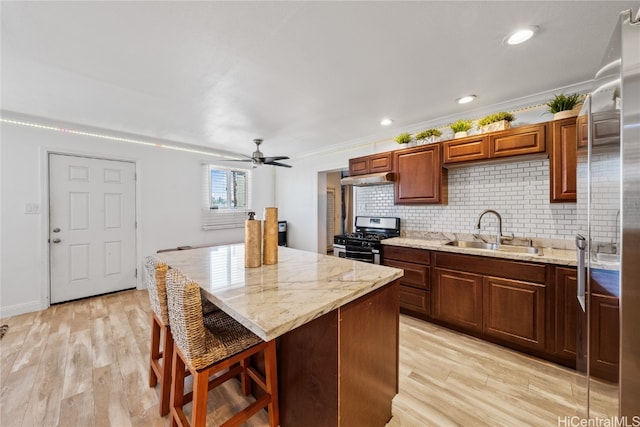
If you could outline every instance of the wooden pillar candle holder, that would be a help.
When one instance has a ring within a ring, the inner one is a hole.
[[[263,247],[263,264],[268,265],[276,264],[278,261],[278,219],[277,208],[273,207],[267,207],[264,212]]]
[[[260,267],[262,262],[262,256],[261,252],[262,248],[262,221],[254,219],[255,212],[249,212],[249,218],[245,222],[245,267],[249,268]]]

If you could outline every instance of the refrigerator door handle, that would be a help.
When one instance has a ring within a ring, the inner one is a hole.
[[[584,313],[586,311],[585,302],[586,278],[586,264],[585,260],[586,244],[586,240],[581,234],[577,234],[575,239],[577,250],[577,298]]]

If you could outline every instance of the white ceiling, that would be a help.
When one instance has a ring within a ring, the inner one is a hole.
[[[489,105],[590,80],[597,69],[621,10],[640,7],[637,1],[387,2],[186,2],[14,2],[2,1],[1,106],[5,113],[14,112],[248,154],[254,149],[252,138],[264,137],[264,155],[297,155],[370,135],[396,135],[412,124],[454,114]],[[505,47],[501,41],[511,30],[528,24],[541,27],[537,37],[518,47]],[[479,98],[469,106],[456,105],[455,98],[471,93]],[[378,122],[384,115],[395,119],[392,126],[382,130]]]

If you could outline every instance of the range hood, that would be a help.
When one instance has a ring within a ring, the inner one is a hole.
[[[341,185],[364,186],[380,185],[391,184],[395,181],[395,174],[391,172],[385,172],[381,173],[377,173],[362,175],[346,177],[341,179]]]

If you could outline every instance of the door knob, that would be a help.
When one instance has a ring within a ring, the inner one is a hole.
[[[51,242],[56,244],[61,242],[61,239],[57,238],[56,238],[52,240],[53,241]]]
[[[53,231],[55,233],[57,233],[61,231],[60,228],[54,228]]]

